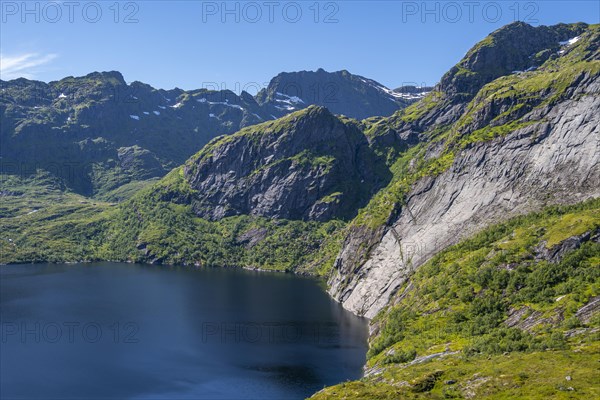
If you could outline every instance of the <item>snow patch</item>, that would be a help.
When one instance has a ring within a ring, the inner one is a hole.
[[[158,108],[165,110],[167,108],[164,106],[160,106],[159,104]]]
[[[58,97],[60,99],[68,97],[63,93],[61,93]]]
[[[148,115],[149,115],[149,112],[144,111],[143,114]]]
[[[160,112],[158,111],[153,111],[154,114],[158,116],[159,114],[160,116]]]
[[[395,97],[407,100],[418,100],[423,98],[430,92],[426,91],[423,91],[425,92],[413,93],[400,93],[394,92],[396,93]]]
[[[305,103],[302,99],[297,96],[290,96],[286,94],[280,92],[276,92],[276,96],[277,95],[281,97],[283,97],[286,99],[276,99],[276,101],[296,104],[301,103]]]
[[[562,41],[558,43],[562,46],[570,46],[574,44],[580,40],[580,37],[578,36],[573,38],[566,40],[568,41]]]
[[[295,111],[296,109],[295,107],[288,105],[286,106],[275,106],[275,108],[276,108],[283,111]]]
[[[170,107],[175,108],[179,108],[184,104],[180,102],[178,102],[178,103]]]
[[[138,120],[139,122],[140,118],[140,117],[136,115],[130,115],[130,118],[136,120]]]
[[[417,100],[421,99],[430,92],[426,91],[415,93],[404,93],[396,92],[382,85],[377,83],[376,81],[359,78],[363,82],[372,87],[396,99],[411,100]]]
[[[226,99],[225,102],[212,102],[208,101],[208,104],[213,105],[221,105],[229,107],[238,109],[244,111],[244,108],[238,105],[234,104],[229,104],[228,99]]]

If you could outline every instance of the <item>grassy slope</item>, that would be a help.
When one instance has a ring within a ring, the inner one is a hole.
[[[323,242],[341,239],[339,232],[343,222],[333,221],[325,223],[279,220],[246,216],[226,218],[218,222],[210,222],[196,216],[190,207],[164,198],[175,194],[180,195],[191,191],[178,168],[161,181],[144,187],[129,200],[119,205],[90,199],[64,190],[59,181],[41,172],[35,177],[24,179],[3,175],[0,187],[2,206],[0,210],[0,263],[39,262],[66,262],[104,260],[135,261],[139,262],[158,261],[167,264],[194,264],[212,266],[237,266],[285,271],[307,272],[319,275],[326,274],[333,263],[338,247]],[[265,239],[252,246],[239,237],[251,230],[258,230]]]
[[[213,266],[235,266],[290,271],[315,263],[313,272],[322,274],[333,261],[335,250],[326,248],[316,252],[324,241],[343,224],[339,220],[325,223],[279,220],[247,216],[230,217],[217,222],[210,222],[196,216],[189,205],[179,203],[177,196],[191,195],[192,190],[184,179],[182,169],[178,167],[157,184],[145,189],[136,195],[127,203],[117,208],[111,216],[112,223],[106,235],[106,245],[100,251],[101,258],[137,261],[147,261],[146,250],[152,257],[169,264],[193,264]],[[242,235],[251,230],[263,230],[265,238],[253,246],[242,241]],[[324,262],[316,263],[317,258]]]
[[[94,254],[89,250],[100,246],[101,234],[106,222],[106,214],[102,214],[111,208],[112,204],[94,200],[66,191],[58,180],[40,171],[36,176],[25,179],[7,175],[0,175],[0,198],[1,202],[0,213],[0,263],[31,262],[40,262],[44,261],[57,262],[85,260],[94,259]]]
[[[575,317],[575,313],[593,297],[600,295],[600,244],[588,242],[567,254],[558,264],[535,260],[536,246],[553,247],[572,236],[600,229],[600,199],[569,207],[554,207],[491,227],[469,239],[440,253],[414,273],[391,306],[379,314],[373,322],[379,331],[371,340],[367,366],[382,372],[372,377],[327,389],[315,398],[413,398],[515,398],[572,398],[597,397],[600,393],[597,383],[600,315],[585,322]],[[530,316],[537,323],[527,330],[507,327],[506,322],[510,311],[525,309],[521,321]],[[409,365],[415,359],[444,352],[455,353],[427,362]],[[579,334],[568,338],[564,333],[579,329]],[[455,380],[455,384],[445,384],[449,380]],[[572,375],[573,382],[564,379]]]
[[[514,353],[496,356],[479,356],[466,359],[456,356],[436,359],[410,368],[390,367],[379,381],[369,379],[344,383],[324,390],[315,395],[312,399],[382,400],[389,399],[538,399],[594,399],[600,396],[598,385],[598,342],[593,342],[588,340],[574,346],[577,350],[560,350],[530,353]]]

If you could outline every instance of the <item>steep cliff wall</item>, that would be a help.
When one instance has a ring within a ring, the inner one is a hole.
[[[351,231],[335,264],[335,271],[329,282],[331,295],[351,311],[372,318],[384,307],[413,271],[438,252],[488,225],[553,204],[569,204],[600,196],[600,89],[597,29],[582,35],[582,45],[564,48],[536,72],[517,72],[497,79],[484,86],[468,105],[459,104],[452,98],[453,107],[442,103],[438,108],[463,112],[457,120],[455,111],[451,127],[439,123],[429,127],[429,131],[440,129],[448,131],[448,138],[436,144],[432,141],[427,147],[424,158],[431,159],[446,154],[453,161],[440,173],[427,175],[417,180],[385,223],[376,228],[357,225]],[[430,115],[444,114],[434,108]],[[440,95],[450,97],[446,92]]]

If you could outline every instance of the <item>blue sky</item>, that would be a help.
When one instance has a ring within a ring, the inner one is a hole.
[[[12,79],[19,76],[48,81],[72,75],[79,76],[94,71],[119,70],[127,81],[139,80],[161,88],[178,87],[188,89],[216,86],[233,90],[246,89],[252,93],[281,71],[314,70],[321,67],[329,71],[344,69],[376,80],[391,88],[411,83],[433,85],[475,43],[500,26],[516,20],[523,20],[534,25],[549,25],[561,22],[600,23],[600,1],[429,1],[258,1],[254,2],[190,1],[81,1],[27,2],[2,0],[0,4],[2,79]]]

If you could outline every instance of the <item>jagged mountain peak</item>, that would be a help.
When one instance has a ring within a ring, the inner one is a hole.
[[[58,84],[76,81],[77,82],[82,82],[91,81],[99,83],[109,84],[116,85],[128,85],[120,71],[95,71],[83,76],[76,77],[72,76],[66,77],[58,81],[49,82],[49,85]]]
[[[559,50],[562,42],[567,41],[581,34],[588,28],[587,24],[582,23],[535,27],[522,22],[514,22],[495,31],[471,48],[459,63],[443,76],[438,88],[453,97],[457,101],[468,100],[484,85],[499,77],[510,74],[514,71],[521,71],[538,67]]]
[[[366,138],[355,124],[338,119],[324,107],[310,106],[305,109],[291,114],[279,120],[265,123],[243,129],[237,133],[214,140],[186,164],[184,175],[195,192],[194,209],[198,215],[211,220],[218,220],[226,217],[243,214],[274,218],[312,220],[323,221],[335,218],[350,219],[373,193],[388,181],[389,175],[383,172],[382,165],[368,145]]]
[[[259,104],[270,108],[273,115],[280,116],[287,112],[303,108],[310,104],[325,106],[333,113],[346,115],[353,118],[362,119],[372,116],[387,116],[413,102],[415,100],[393,91],[376,81],[342,70],[332,73],[320,68],[314,71],[282,72],[272,79],[267,87],[259,92],[256,97]]]

